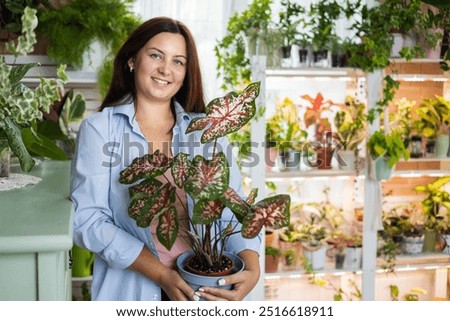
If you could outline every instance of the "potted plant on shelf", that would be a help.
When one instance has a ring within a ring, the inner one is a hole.
[[[336,135],[339,143],[336,149],[339,156],[339,165],[341,169],[346,169],[355,170],[358,156],[358,147],[365,137],[366,126],[365,109],[365,104],[356,101],[356,98],[347,95],[345,104],[342,109],[337,112],[334,119],[334,123],[336,127]]]
[[[428,5],[426,12],[429,18],[428,20],[431,25],[426,26],[431,30],[431,36],[427,39],[435,40],[430,44],[434,47],[437,47],[438,51],[438,57],[442,59],[440,65],[442,70],[447,71],[450,69],[449,63],[450,59],[450,47],[449,49],[450,41],[450,4],[445,0],[421,0],[424,6]]]
[[[266,121],[266,133],[267,141],[275,144],[274,148],[278,151],[278,162],[277,166],[280,171],[299,169],[303,148],[306,141],[307,133],[300,126],[300,119],[298,113],[297,107],[289,97],[285,97],[282,101],[277,103],[275,113]]]
[[[306,107],[304,115],[304,123],[307,128],[312,128],[312,131],[313,139],[310,143],[317,154],[317,161],[316,166],[320,169],[331,169],[331,161],[334,150],[333,139],[331,129],[331,123],[325,113],[330,111],[331,107],[336,105],[330,100],[324,100],[323,95],[319,92],[315,98],[308,95],[303,95],[300,97],[309,102],[312,105]]]
[[[278,271],[278,269],[279,259],[282,254],[282,252],[278,248],[270,246],[266,246],[265,249],[265,272],[268,273],[274,273]]]
[[[251,73],[250,58],[254,55],[263,54],[263,48],[268,39],[273,33],[269,31],[269,26],[272,20],[272,13],[271,8],[272,0],[254,0],[241,12],[237,12],[229,19],[224,37],[218,41],[214,48],[216,59],[217,57],[217,74],[223,78],[223,85],[220,87],[225,90],[232,88],[238,88],[244,84],[249,84]]]
[[[326,259],[326,253],[325,240],[327,236],[327,232],[324,226],[315,223],[313,218],[310,222],[300,222],[296,224],[296,229],[299,234],[299,239],[301,244],[303,248],[303,256],[305,260],[307,265],[310,265],[313,270],[319,270],[324,268]]]
[[[423,100],[416,110],[418,117],[416,124],[419,132],[428,139],[435,139],[435,157],[439,158],[446,157],[449,149],[450,133],[450,101],[444,98],[443,96],[435,95],[434,97]]]
[[[11,150],[17,157],[20,163],[21,168],[24,172],[28,172],[33,168],[35,161],[31,156],[29,151],[25,145],[22,133],[23,129],[29,128],[36,124],[36,121],[41,120],[45,112],[48,112],[53,104],[61,99],[61,94],[64,90],[63,86],[67,79],[64,65],[60,66],[57,71],[58,79],[46,79],[42,77],[37,87],[33,89],[27,87],[21,81],[26,74],[32,69],[39,65],[36,63],[30,63],[22,65],[9,65],[5,62],[5,58],[1,55],[0,60],[0,78],[2,83],[0,96],[2,97],[0,107],[0,138],[6,139]],[[23,34],[16,39],[15,43],[7,43],[6,49],[16,57],[31,52],[36,41],[34,30],[37,25],[36,10],[26,7],[22,19],[22,27]]]
[[[303,7],[297,3],[293,3],[289,0],[282,0],[281,3],[282,10],[279,11],[278,15],[279,19],[277,24],[275,26],[280,34],[282,38],[282,45],[280,49],[281,51],[283,61],[286,60],[291,60],[286,63],[282,63],[282,67],[292,67],[293,63],[291,57],[292,45],[296,43],[297,39],[296,39],[299,32],[297,29],[298,27],[303,21],[299,16],[305,12]]]
[[[345,267],[352,269],[357,269],[361,268],[362,256],[362,245],[363,241],[361,232],[355,230],[350,233],[346,236],[345,263]]]
[[[206,159],[201,155],[188,155],[181,152],[170,159],[159,151],[134,159],[132,163],[121,172],[119,180],[121,184],[133,184],[130,188],[131,201],[129,205],[129,215],[142,227],[148,227],[153,220],[158,220],[157,236],[162,245],[170,250],[178,235],[178,214],[174,205],[176,194],[174,184],[164,178],[164,173],[170,168],[176,185],[185,190],[188,196],[194,203],[193,214],[190,219],[191,231],[187,233],[192,250],[183,254],[178,258],[177,263],[180,273],[195,290],[203,285],[197,274],[195,266],[199,267],[199,273],[217,272],[222,270],[225,262],[230,261],[231,253],[224,252],[227,241],[233,234],[239,233],[246,238],[258,237],[263,227],[275,229],[288,225],[289,219],[290,195],[275,195],[256,202],[257,190],[253,189],[245,200],[233,189],[229,186],[229,166],[224,151],[217,151],[217,139],[239,129],[253,117],[256,111],[255,100],[259,93],[260,83],[252,83],[241,93],[230,92],[226,96],[214,99],[206,106],[206,116],[192,119],[187,129],[187,133],[205,129],[200,140],[203,144],[212,143],[214,147],[212,159]],[[220,219],[225,208],[231,210],[233,216],[224,222]],[[205,276],[210,285],[216,286],[219,277]],[[237,222],[241,223],[241,230],[236,232]],[[234,271],[232,267],[227,267],[228,274]],[[226,224],[226,228],[220,228],[220,224]],[[187,266],[191,272],[185,271]],[[161,176],[161,181],[156,178]]]
[[[284,265],[287,270],[295,268],[300,256],[302,252],[302,247],[300,242],[298,233],[293,223],[290,223],[288,226],[280,230],[278,234],[279,240],[278,238],[280,249],[284,258]]]
[[[367,143],[367,147],[371,158],[370,169],[370,173],[373,179],[379,180],[384,179],[389,179],[396,163],[402,158],[405,160],[409,159],[410,152],[405,143],[401,132],[393,129],[390,133],[386,133],[382,130],[378,130],[371,135]]]
[[[443,176],[426,185],[419,185],[414,188],[416,192],[429,194],[421,202],[423,209],[423,214],[424,218],[423,225],[425,237],[423,251],[426,252],[435,252],[437,234],[442,233],[445,227],[447,220],[446,216],[450,208],[450,195],[444,188],[450,181],[450,177]]]

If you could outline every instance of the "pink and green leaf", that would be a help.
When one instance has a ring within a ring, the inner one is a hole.
[[[177,212],[174,206],[171,206],[159,216],[159,220],[156,232],[157,232],[157,237],[160,242],[166,249],[170,250],[175,242],[178,235],[179,224]]]
[[[191,165],[191,163],[188,157],[188,154],[182,153],[178,153],[173,159],[173,161],[171,167],[172,175],[174,179],[175,184],[180,188],[182,188],[189,174],[189,169]]]
[[[168,183],[164,185],[157,190],[151,195],[146,195],[142,193],[137,193],[131,200],[128,210],[129,216],[135,220],[136,220],[138,226],[143,227],[147,227],[152,223],[153,219],[168,209],[175,201],[175,187]]]
[[[235,215],[239,222],[242,222],[250,210],[250,207],[240,196],[233,188],[229,187],[222,197],[220,197],[221,202],[227,206]]]
[[[218,198],[214,200],[200,200],[196,203],[194,207],[192,220],[193,224],[210,224],[219,219],[225,206]]]
[[[130,165],[120,172],[119,182],[123,184],[130,184],[135,182],[140,179],[145,178],[157,177],[165,172],[170,165],[170,161],[168,157],[162,153],[161,154],[158,149],[154,154],[147,154],[141,157],[135,158]]]
[[[185,183],[185,190],[195,199],[206,199],[210,200],[218,198],[224,194],[228,188],[229,182],[229,169],[226,157],[222,151],[217,154],[211,160],[207,160],[200,155],[193,158],[192,165],[189,170],[189,178]]]
[[[129,188],[130,196],[131,197],[136,194],[139,193],[143,193],[147,195],[151,195],[157,191],[161,186],[162,184],[159,180],[152,178],[148,178],[135,185],[134,185]]]
[[[206,106],[206,116],[193,119],[187,128],[186,133],[204,129],[209,125],[202,135],[201,142],[206,143],[227,135],[238,130],[251,120],[255,114],[256,108],[255,99],[258,97],[260,89],[260,82],[254,82],[247,86],[245,90],[241,93],[231,92],[222,97],[214,99]]]
[[[252,211],[244,219],[241,232],[244,238],[252,238],[256,237],[264,226],[270,228],[277,229],[288,225],[290,218],[290,196],[288,195],[282,194],[270,197],[261,200],[252,207]]]

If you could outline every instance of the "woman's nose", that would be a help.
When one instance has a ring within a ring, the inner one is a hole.
[[[167,75],[169,72],[169,68],[168,64],[166,60],[162,60],[160,64],[158,69],[159,73],[161,73],[163,75]]]

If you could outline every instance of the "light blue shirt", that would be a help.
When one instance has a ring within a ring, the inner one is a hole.
[[[91,292],[92,300],[161,300],[161,289],[155,282],[128,268],[136,259],[145,245],[154,255],[158,255],[149,228],[139,228],[133,219],[128,216],[128,207],[130,200],[128,192],[129,186],[118,183],[119,173],[136,158],[148,153],[148,144],[136,121],[133,102],[118,106],[107,108],[88,117],[83,121],[78,132],[76,153],[72,163],[71,180],[71,198],[74,208],[74,243],[95,253],[93,279]],[[201,131],[185,134],[186,129],[192,118],[203,115],[186,113],[180,105],[176,103],[176,123],[173,129],[172,150],[173,155],[183,152],[189,154],[192,159],[198,153],[209,159],[213,150],[213,144],[201,145],[200,141]],[[244,196],[239,168],[233,159],[231,147],[225,138],[220,138],[217,144],[218,149],[225,152],[230,163],[230,184],[240,195]],[[243,239],[238,232],[228,241],[226,250],[236,254],[245,249],[250,249],[259,252],[261,237],[253,239]],[[223,220],[228,223],[232,214],[227,208],[222,215]],[[193,200],[188,196],[188,207],[192,216]]]

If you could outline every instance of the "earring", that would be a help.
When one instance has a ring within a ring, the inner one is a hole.
[[[134,69],[131,65],[129,68],[130,72],[133,72],[134,70]]]

